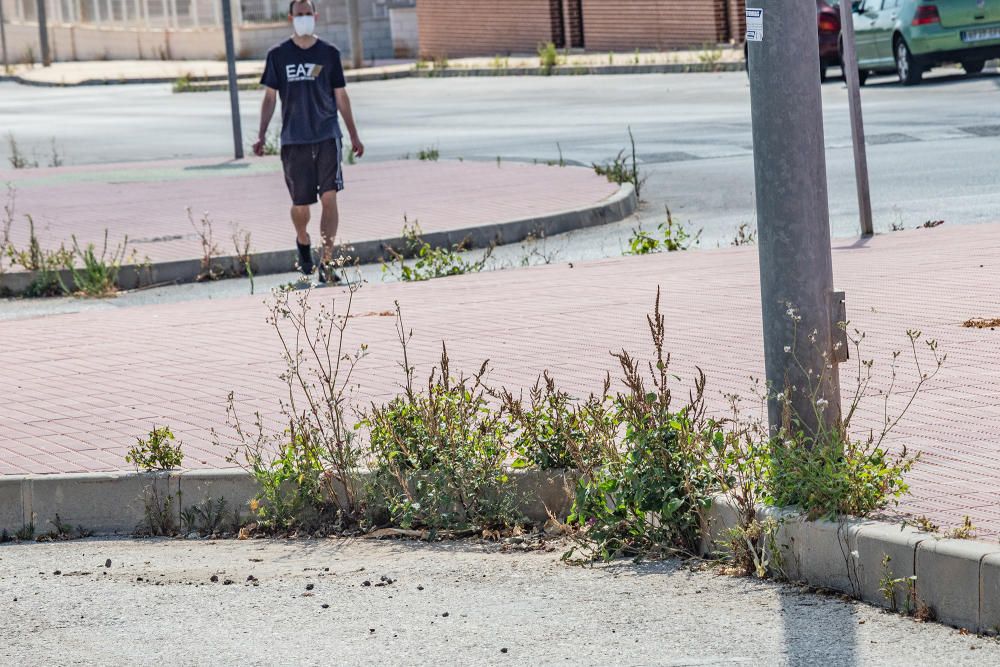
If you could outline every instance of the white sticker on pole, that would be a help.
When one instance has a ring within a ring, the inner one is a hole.
[[[748,8],[745,9],[746,27],[746,41],[763,41],[763,16],[764,10],[761,8]]]

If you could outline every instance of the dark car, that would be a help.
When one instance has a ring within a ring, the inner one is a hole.
[[[841,28],[840,15],[838,9],[824,0],[816,0],[819,43],[820,67],[820,75],[821,81],[826,81],[829,66],[840,67],[841,63],[839,40]],[[745,60],[747,60],[748,45],[744,43]]]
[[[839,43],[841,28],[840,14],[837,8],[822,0],[817,0],[818,29],[820,64],[820,76],[822,81],[826,80],[828,67],[841,67],[840,47]]]

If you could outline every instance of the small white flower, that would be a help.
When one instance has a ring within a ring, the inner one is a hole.
[[[818,409],[823,410],[828,405],[828,401],[823,398],[821,398],[816,401],[816,405]]]
[[[834,350],[838,350],[841,349],[842,346],[842,342],[838,341],[834,346]]]
[[[785,347],[784,345],[784,352],[786,353],[790,353],[791,351],[791,347],[786,345]]]

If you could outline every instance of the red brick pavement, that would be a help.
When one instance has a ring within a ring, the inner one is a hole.
[[[32,215],[42,247],[69,246],[74,233],[81,244],[102,244],[106,228],[112,250],[127,234],[130,247],[154,262],[202,258],[201,239],[186,215],[189,206],[197,219],[206,212],[212,221],[214,240],[221,254],[233,254],[233,224],[250,233],[254,253],[294,248],[294,235],[288,215],[289,200],[277,157],[238,162],[196,160],[0,171],[0,185],[12,182],[16,191],[16,219],[11,232],[14,244],[25,247],[30,234],[25,215]],[[543,215],[600,203],[619,189],[585,168],[562,168],[506,162],[427,162],[410,160],[345,166],[346,191],[340,195],[341,225],[338,240],[346,243],[399,237],[405,215],[427,231],[457,229]]]
[[[475,370],[484,357],[492,360],[494,384],[526,386],[547,367],[562,384],[582,393],[598,387],[605,371],[615,368],[608,351],[623,347],[640,353],[648,349],[644,318],[660,284],[675,370],[687,378],[696,363],[707,372],[712,399],[721,405],[720,392],[749,392],[749,376],[761,374],[762,362],[756,249],[736,248],[533,268],[442,279],[426,283],[371,285],[358,292],[349,335],[352,343],[368,342],[371,352],[359,371],[359,400],[389,396],[400,380],[398,346],[392,318],[377,315],[399,301],[414,335],[410,356],[424,373],[439,352],[442,339],[448,343],[453,369]],[[224,400],[231,389],[245,411],[258,409],[274,420],[282,390],[277,343],[259,297],[133,308],[0,323],[0,474],[122,470],[124,449],[154,424],[169,424],[185,444],[191,467],[225,467],[225,447],[213,446],[209,429],[225,430]],[[883,384],[891,351],[906,346],[906,329],[916,328],[937,339],[949,358],[943,371],[923,393],[892,439],[924,454],[909,479],[913,489],[902,508],[952,526],[968,513],[985,536],[1000,535],[1000,331],[962,328],[967,317],[1000,317],[1000,224],[902,232],[880,236],[868,242],[835,242],[836,286],[847,291],[851,324],[867,332],[867,351]],[[875,399],[864,405],[857,426],[878,425],[881,405]],[[842,369],[844,392],[850,392],[852,373],[848,365]],[[329,289],[313,295],[324,300],[343,293]],[[914,378],[904,363],[903,378]]]

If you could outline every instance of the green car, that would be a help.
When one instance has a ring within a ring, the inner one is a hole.
[[[947,63],[960,63],[967,74],[981,73],[986,61],[1000,57],[1000,0],[861,0],[852,4],[860,80],[863,84],[869,73],[886,73],[895,71],[903,85],[914,85],[920,83],[923,72],[932,67]]]

